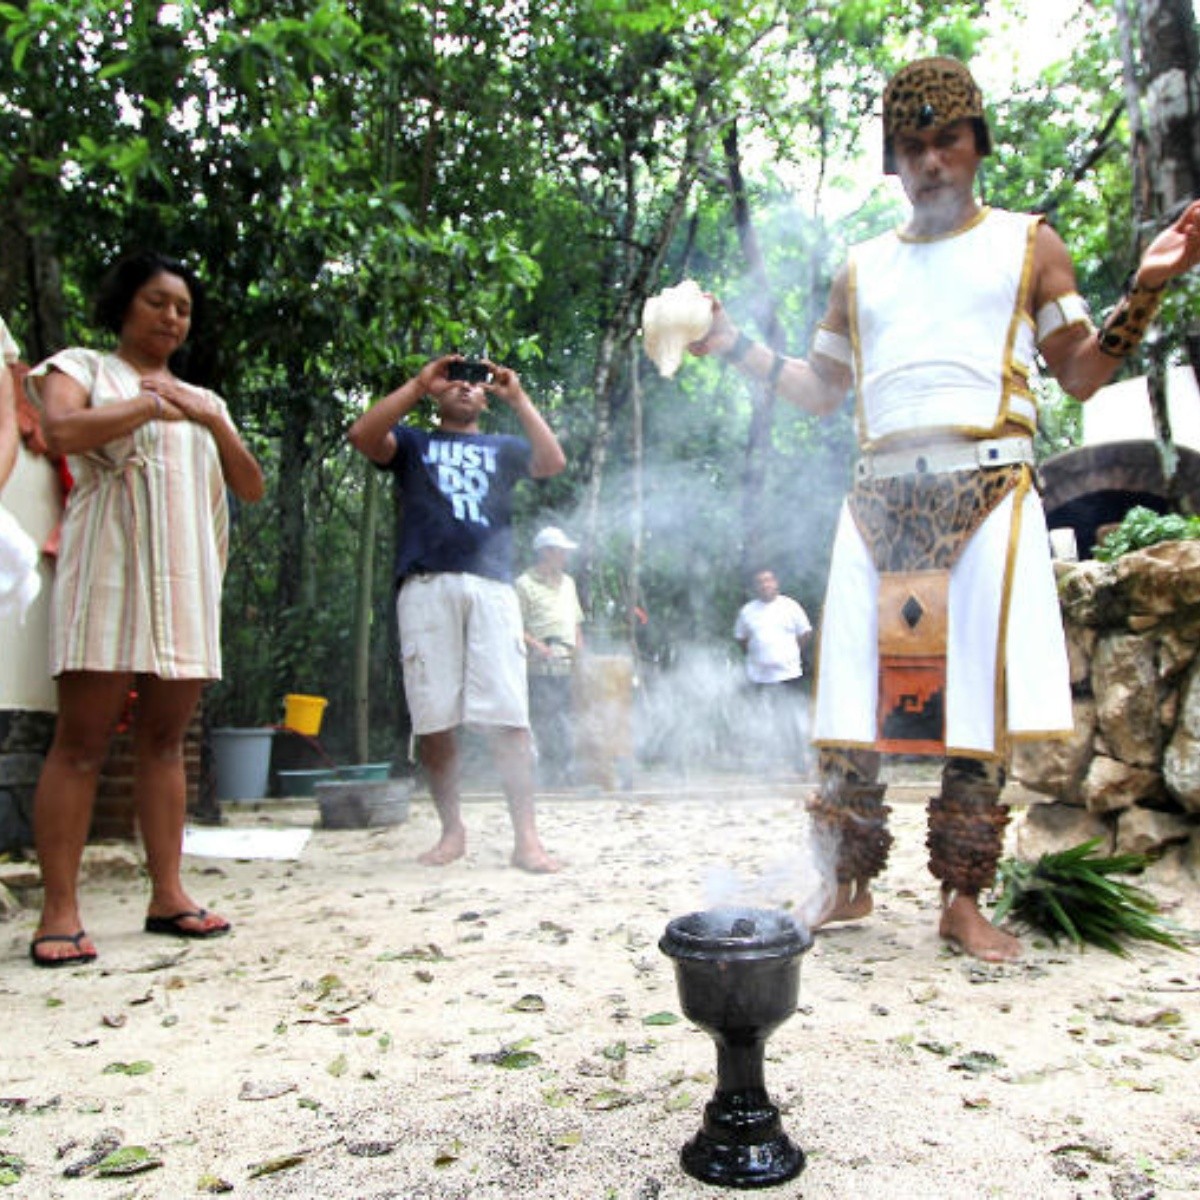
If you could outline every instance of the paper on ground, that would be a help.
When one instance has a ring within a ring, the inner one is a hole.
[[[285,828],[281,829],[257,828],[214,828],[187,826],[184,831],[183,852],[194,856],[215,858],[292,860],[299,859],[311,835],[310,828]]]

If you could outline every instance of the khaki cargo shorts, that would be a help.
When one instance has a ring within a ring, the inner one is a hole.
[[[463,724],[527,728],[529,723],[525,651],[519,601],[512,585],[468,573],[440,573],[409,576],[404,582],[396,599],[404,686],[414,732],[418,735],[440,732]]]

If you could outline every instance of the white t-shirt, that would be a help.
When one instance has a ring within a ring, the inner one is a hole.
[[[739,611],[734,629],[734,638],[747,643],[746,667],[748,678],[754,683],[777,683],[802,676],[802,670],[799,639],[812,630],[808,616],[800,605],[789,597],[780,594],[769,602],[756,599],[749,602]]]

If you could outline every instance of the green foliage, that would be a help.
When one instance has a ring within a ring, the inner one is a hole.
[[[1150,861],[1146,855],[1130,853],[1104,857],[1097,853],[1101,840],[1093,839],[1069,850],[1045,854],[1033,863],[1008,858],[1000,863],[999,874],[1002,890],[992,917],[997,923],[1010,914],[1055,938],[1065,937],[1078,945],[1089,943],[1122,956],[1127,953],[1125,941],[1146,940],[1181,951],[1185,948],[1158,915],[1158,904],[1147,892],[1112,876],[1141,873]]]
[[[1163,542],[1200,538],[1200,517],[1174,513],[1160,514],[1143,506],[1136,506],[1128,511],[1116,529],[1109,532],[1094,552],[1095,559],[1104,562],[1111,562],[1125,554]]]
[[[688,274],[715,292],[749,332],[764,336],[768,287],[787,350],[803,355],[847,245],[896,223],[904,206],[879,178],[876,113],[883,79],[906,58],[931,51],[973,56],[997,7],[978,0],[854,0],[786,6],[704,0],[549,0],[531,7],[458,0],[434,6],[398,0],[182,0],[178,3],[35,0],[0,4],[0,216],[7,236],[0,266],[0,308],[35,359],[67,343],[95,344],[86,305],[105,263],[132,246],[152,245],[189,260],[209,285],[211,313],[194,346],[195,365],[222,394],[269,475],[267,503],[237,512],[225,596],[225,682],[210,695],[215,717],[232,724],[273,722],[290,690],[330,697],[324,736],[335,751],[348,746],[362,463],[345,445],[345,429],[360,411],[442,349],[483,349],[516,367],[569,453],[567,473],[517,493],[518,542],[548,517],[594,537],[585,586],[593,626],[624,630],[632,603],[651,613],[645,644],[664,659],[685,638],[723,645],[744,589],[738,573],[749,528],[790,592],[818,613],[833,528],[855,445],[851,405],[821,422],[781,409],[761,450],[745,451],[757,399],[737,371],[692,359],[669,381],[637,360],[636,326],[644,296]],[[1043,206],[1075,253],[1083,292],[1098,311],[1112,301],[1132,254],[1125,123],[1117,121],[1101,154],[1090,153],[1120,90],[1109,0],[1090,8],[1088,35],[1038,82],[990,104],[999,153],[987,163],[987,199],[1015,207]],[[390,574],[395,513],[375,531],[370,678],[373,755],[391,749],[398,691]],[[765,280],[750,276],[730,215],[724,138],[736,126]],[[1075,437],[1077,409],[1049,403],[1041,445],[1049,452]],[[585,530],[591,466],[606,454],[595,531]],[[1173,319],[1195,311],[1196,292],[1182,288],[1169,299]],[[629,553],[639,531],[644,538],[641,578],[629,578]],[[512,430],[509,413],[489,413],[489,428]],[[744,498],[762,477],[751,512]]]

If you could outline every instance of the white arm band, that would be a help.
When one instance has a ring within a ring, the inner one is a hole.
[[[852,352],[850,339],[846,336],[835,332],[820,324],[814,334],[811,345],[811,353],[820,354],[845,366],[850,366],[852,362]]]
[[[1069,293],[1045,304],[1036,314],[1036,339],[1039,346],[1051,335],[1060,329],[1073,324],[1082,324],[1088,332],[1094,328],[1086,301],[1077,293]]]

